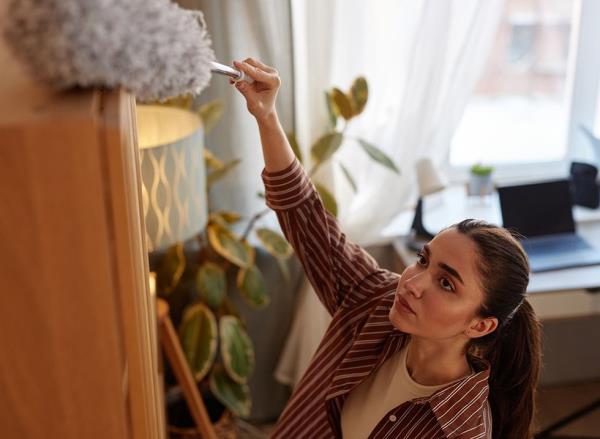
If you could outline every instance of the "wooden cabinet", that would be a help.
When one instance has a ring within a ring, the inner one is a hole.
[[[122,90],[106,91],[96,90],[54,93],[27,79],[5,48],[0,47],[0,63],[4,70],[0,80],[0,438],[152,439],[165,437],[164,408],[158,366],[155,302],[149,289],[147,256],[141,202],[139,159],[136,141],[134,97]]]

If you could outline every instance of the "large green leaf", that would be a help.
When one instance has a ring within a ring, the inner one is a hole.
[[[254,348],[251,340],[239,319],[233,316],[225,315],[220,318],[219,324],[221,348],[221,354],[223,358],[224,365],[230,378],[239,383],[246,383],[254,368],[255,360]]]
[[[296,138],[295,133],[291,132],[290,132],[286,134],[288,141],[297,159],[302,163],[303,161],[302,153]]]
[[[224,168],[225,164],[219,159],[209,150],[207,148],[203,148],[203,153],[205,162],[207,169],[219,170],[223,168]]]
[[[241,215],[235,212],[227,211],[219,211],[217,212],[213,212],[209,214],[209,222],[213,222],[216,223],[222,227],[228,228],[230,224],[233,224],[239,221],[242,217]]]
[[[359,77],[355,79],[351,88],[351,94],[353,103],[354,113],[356,115],[360,114],[364,109],[366,105],[368,98],[368,87],[366,79],[363,77]]]
[[[258,228],[256,231],[257,236],[267,251],[274,256],[280,258],[288,258],[293,252],[292,248],[282,235],[274,231],[267,228]]]
[[[249,305],[255,308],[262,308],[266,306],[270,303],[270,298],[267,293],[267,290],[263,275],[257,267],[254,265],[246,269],[240,269],[237,276],[237,286],[241,295]]]
[[[353,107],[352,106],[352,102],[348,96],[344,92],[337,88],[332,88],[331,95],[333,100],[340,113],[345,120],[351,119],[354,115]]]
[[[227,229],[229,229],[229,225],[221,216],[215,215],[210,214],[209,217],[208,221],[208,225],[215,225],[222,228]]]
[[[226,294],[226,282],[224,269],[218,265],[212,262],[205,262],[198,271],[196,278],[196,285],[200,294],[200,296],[204,301],[209,306],[214,310],[218,310],[221,305]]]
[[[177,285],[185,269],[185,258],[183,250],[183,243],[179,242],[168,248],[168,249],[163,257],[159,266],[156,272],[156,282],[158,294],[164,296],[170,294]]]
[[[242,268],[247,268],[254,262],[254,253],[253,249],[247,242],[242,240],[232,232],[215,224],[209,224],[207,227],[207,233],[209,241],[212,247],[218,254],[234,264]]]
[[[280,271],[283,277],[285,282],[289,283],[291,279],[291,277],[287,259],[282,259],[276,258],[277,263]]]
[[[326,209],[335,217],[337,217],[338,209],[337,203],[334,196],[323,186],[319,184],[315,184],[315,187],[321,198]]]
[[[217,212],[227,223],[232,224],[238,222],[242,217],[241,215],[235,212],[229,211],[220,211],[218,212]]]
[[[221,169],[218,169],[208,174],[206,182],[207,184],[207,190],[216,182],[224,177],[234,168],[242,161],[239,159],[235,159],[225,164]]]
[[[211,310],[205,305],[200,302],[187,308],[182,319],[179,329],[179,336],[183,351],[196,380],[199,381],[207,374],[215,358],[217,350],[217,342],[218,336],[216,319]]]
[[[354,179],[346,167],[341,163],[339,163],[340,168],[341,168],[344,175],[348,181],[352,188],[355,193],[357,192],[357,186]]]
[[[401,172],[399,170],[390,158],[378,148],[366,141],[362,139],[358,139],[360,144],[367,153],[372,159],[398,174]]]
[[[341,133],[333,132],[324,135],[317,140],[314,144],[311,149],[311,153],[314,160],[319,164],[323,163],[333,155],[338,149],[342,143],[343,137]]]
[[[340,115],[339,109],[337,107],[334,101],[331,93],[326,91],[325,94],[325,98],[328,112],[330,120],[331,128],[334,130],[337,124],[337,120]]]
[[[211,132],[211,130],[221,117],[223,110],[223,102],[219,99],[215,99],[205,104],[198,110],[198,114],[202,120],[204,127],[205,133]]]
[[[250,416],[251,406],[251,399],[249,387],[245,384],[241,384],[234,381],[230,378],[222,365],[216,364],[210,375],[209,384],[212,393],[217,399],[237,416],[244,418]]]

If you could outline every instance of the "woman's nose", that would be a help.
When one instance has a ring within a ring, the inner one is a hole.
[[[413,296],[417,297],[421,297],[423,293],[431,282],[431,276],[425,271],[416,274],[407,280],[405,284],[406,288]]]

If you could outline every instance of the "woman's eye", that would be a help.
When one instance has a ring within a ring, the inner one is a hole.
[[[447,290],[450,291],[454,291],[454,288],[451,282],[447,279],[443,277],[440,280],[440,284],[442,288]]]
[[[420,265],[426,265],[427,262],[425,256],[421,253],[417,253],[417,263]]]

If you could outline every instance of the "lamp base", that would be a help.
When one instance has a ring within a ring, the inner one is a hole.
[[[419,197],[417,203],[415,210],[415,214],[411,226],[411,238],[408,245],[411,249],[414,249],[414,246],[419,246],[417,250],[421,250],[423,244],[433,239],[434,235],[427,231],[424,225],[422,220],[423,214],[423,202],[422,197]]]

